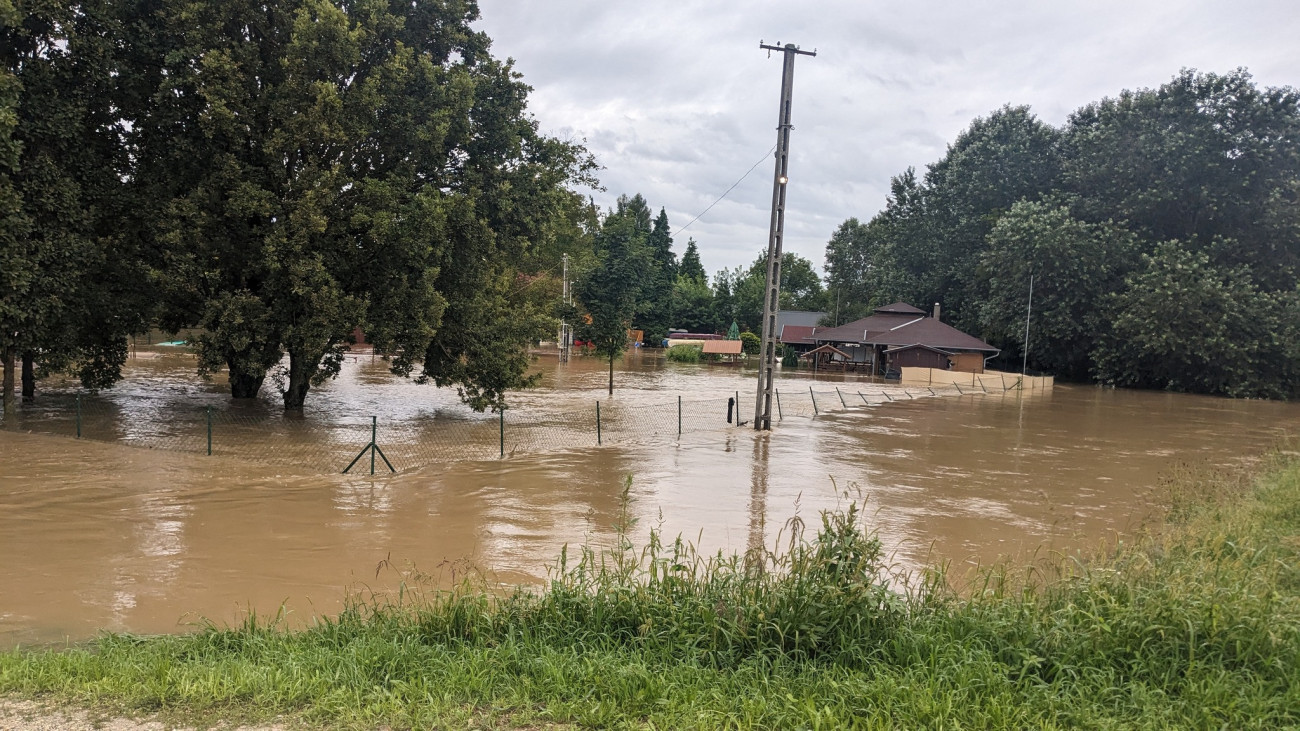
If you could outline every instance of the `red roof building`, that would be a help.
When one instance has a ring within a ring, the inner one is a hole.
[[[873,372],[887,375],[903,365],[912,365],[911,360],[923,361],[931,367],[951,367],[950,362],[940,358],[935,354],[978,353],[990,357],[998,353],[999,349],[943,323],[936,317],[927,316],[924,312],[901,301],[876,309],[871,316],[834,328],[818,328],[807,336],[815,345],[832,344],[849,354],[853,363],[870,365]]]

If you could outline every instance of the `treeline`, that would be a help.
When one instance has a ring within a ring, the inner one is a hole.
[[[841,322],[888,301],[939,302],[953,325],[979,335],[1018,361],[1025,348],[1024,330],[1031,275],[1034,296],[1027,357],[1030,367],[1070,378],[1127,386],[1242,396],[1295,398],[1300,392],[1300,98],[1292,88],[1259,88],[1243,69],[1224,76],[1185,71],[1158,89],[1123,93],[1076,110],[1061,129],[1042,123],[1025,107],[1007,107],[974,122],[922,176],[910,169],[894,179],[886,208],[867,223],[851,218],[834,231],[825,255],[828,289],[842,299]]]
[[[675,253],[667,215],[663,208],[655,217],[642,195],[621,196],[613,209],[591,219],[589,255],[576,266],[575,306],[560,314],[577,324],[576,337],[593,344],[597,353],[609,360],[611,394],[613,390],[613,361],[626,348],[628,327],[642,329],[646,344],[658,345],[673,327],[699,333],[725,333],[733,322],[743,331],[758,332],[761,327],[763,291],[766,281],[766,253],[761,254],[749,268],[720,269],[710,281],[700,261],[696,241],[689,239],[679,262]],[[781,308],[819,310],[825,306],[826,292],[811,262],[791,253],[783,254]]]
[[[581,146],[542,136],[526,110],[527,87],[508,62],[491,56],[489,38],[469,26],[479,16],[474,0],[387,2],[376,0],[273,0],[197,3],[180,0],[0,1],[0,335],[6,411],[12,402],[17,368],[27,397],[45,372],[72,371],[89,387],[106,387],[120,378],[129,335],[157,326],[169,331],[196,327],[200,372],[228,369],[233,397],[254,397],[269,377],[277,384],[287,409],[301,407],[311,386],[335,375],[354,328],[361,327],[398,373],[460,388],[462,398],[477,409],[500,406],[507,390],[528,384],[526,344],[551,328],[555,292],[530,285],[569,247],[580,245],[593,212],[572,186],[594,185],[594,163]]]
[[[629,325],[644,331],[646,343],[658,344],[672,328],[702,333],[725,333],[734,321],[741,331],[756,331],[761,327],[763,290],[766,280],[766,253],[761,251],[751,266],[717,270],[710,279],[701,263],[696,242],[689,238],[679,261],[675,251],[665,210],[654,216],[643,196],[620,196],[615,207],[595,221],[591,246],[594,256],[580,274],[577,295],[583,306],[576,307],[572,315],[592,314],[594,321],[608,321],[612,332]],[[827,292],[811,261],[787,252],[783,255],[781,309],[822,310],[827,306]],[[623,301],[617,315],[606,313],[603,305],[621,297]]]

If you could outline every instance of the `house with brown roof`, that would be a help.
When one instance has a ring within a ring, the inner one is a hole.
[[[997,355],[999,349],[941,322],[937,305],[933,317],[901,301],[875,309],[871,316],[834,328],[818,328],[808,336],[817,347],[828,343],[847,355],[845,365],[883,375],[895,372],[905,366],[914,366],[982,372],[985,359]]]

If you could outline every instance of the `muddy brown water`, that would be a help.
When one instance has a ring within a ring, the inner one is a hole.
[[[412,570],[445,580],[471,566],[501,586],[537,583],[565,543],[608,543],[628,474],[637,537],[656,527],[670,536],[681,534],[708,550],[742,551],[760,541],[770,546],[787,520],[797,514],[812,523],[820,510],[864,498],[869,520],[900,567],[948,560],[959,566],[1040,552],[1086,550],[1136,527],[1150,513],[1160,477],[1182,461],[1227,465],[1256,456],[1300,424],[1300,405],[1068,386],[1025,398],[1015,393],[908,398],[816,416],[800,411],[793,394],[813,389],[851,394],[883,388],[849,378],[782,374],[788,414],[768,436],[724,424],[725,400],[740,390],[743,419],[752,416],[753,370],[722,366],[669,364],[653,353],[632,352],[620,366],[615,397],[602,407],[623,414],[602,446],[594,445],[589,414],[604,393],[605,364],[595,359],[538,359],[542,385],[513,399],[508,416],[550,425],[503,460],[490,416],[469,420],[473,430],[447,432],[441,458],[413,459],[398,475],[340,475],[338,459],[362,446],[371,413],[400,425],[457,412],[455,393],[398,380],[365,355],[349,359],[339,380],[311,393],[306,415],[293,425],[303,443],[332,445],[299,461],[267,461],[267,432],[226,430],[216,457],[203,455],[192,428],[181,452],[165,447],[172,414],[209,407],[231,414],[221,383],[196,380],[191,357],[157,348],[130,361],[127,380],[87,410],[85,429],[111,433],[111,439],[75,439],[19,429],[0,431],[0,646],[85,639],[102,630],[150,633],[184,631],[206,620],[224,624],[286,611],[297,625],[338,610],[347,592],[391,589]],[[273,432],[278,411],[269,395],[252,409]],[[682,437],[674,433],[678,395],[691,405]],[[42,400],[58,401],[60,384],[43,384]]]

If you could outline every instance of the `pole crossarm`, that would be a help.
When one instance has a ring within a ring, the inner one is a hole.
[[[786,204],[786,188],[788,181],[788,170],[794,61],[798,55],[816,56],[816,51],[803,51],[793,44],[766,45],[760,40],[759,49],[782,52],[784,57],[780,104],[778,118],[770,230],[767,257],[767,272],[760,352],[761,360],[753,425],[755,430],[770,430],[776,360],[776,320],[779,304],[784,217]]]

